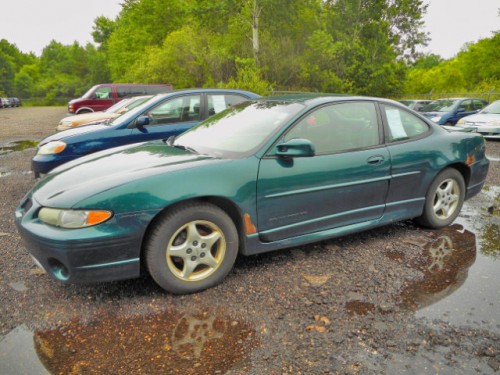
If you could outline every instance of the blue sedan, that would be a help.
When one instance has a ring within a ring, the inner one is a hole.
[[[476,98],[450,98],[444,99],[437,100],[429,104],[419,111],[425,116],[434,122],[440,125],[454,125],[462,118],[476,113],[483,108],[488,105],[488,102],[484,100]]]
[[[177,135],[192,127],[208,117],[234,105],[249,99],[254,99],[260,96],[253,93],[239,90],[221,89],[192,89],[160,94],[125,114],[106,124],[84,126],[64,131],[50,136],[41,141],[36,154],[32,161],[32,169],[37,179],[58,166],[82,156],[106,149],[133,143],[166,138]]]

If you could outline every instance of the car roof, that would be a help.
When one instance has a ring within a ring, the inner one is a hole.
[[[189,89],[178,89],[170,91],[166,93],[160,95],[168,96],[181,93],[198,93],[221,92],[226,92],[238,94],[245,94],[249,96],[257,98],[261,96],[252,92],[238,89],[222,88],[191,88]]]
[[[395,104],[402,105],[401,103],[388,99],[376,97],[364,96],[353,96],[346,94],[317,93],[294,93],[289,95],[284,95],[264,97],[258,100],[261,101],[275,101],[294,102],[301,103],[307,106],[313,106],[320,105],[324,103],[351,101],[371,101],[384,102],[390,104]]]

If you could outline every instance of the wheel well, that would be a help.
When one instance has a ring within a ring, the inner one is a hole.
[[[75,112],[75,114],[79,114],[88,113],[94,112],[91,108],[83,107],[79,109]]]
[[[239,209],[234,203],[226,199],[218,197],[212,197],[202,197],[180,201],[173,204],[165,208],[157,214],[149,224],[144,234],[141,245],[141,252],[140,256],[142,269],[144,269],[144,257],[145,245],[150,232],[158,220],[172,210],[179,206],[189,203],[194,203],[198,202],[203,203],[209,203],[222,209],[232,220],[235,225],[238,234],[240,246],[239,252],[241,252],[244,245],[244,230],[241,211]]]
[[[447,167],[455,169],[460,172],[464,179],[465,185],[467,187],[469,183],[470,177],[470,169],[467,165],[459,163],[454,164],[450,165]]]

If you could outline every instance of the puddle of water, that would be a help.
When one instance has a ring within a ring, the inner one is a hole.
[[[26,326],[22,325],[13,330],[2,339],[0,341],[0,374],[5,375],[34,374],[41,374],[39,375],[49,374],[39,359],[35,349],[33,337],[33,332],[29,330]]]
[[[28,140],[24,140],[20,141],[12,142],[5,146],[1,146],[0,149],[0,155],[5,154],[16,151],[22,151],[26,149],[33,148],[37,146],[39,142]]]
[[[419,310],[435,303],[450,295],[462,286],[467,278],[469,268],[473,265],[476,258],[476,239],[474,234],[458,225],[454,225],[432,233],[432,239],[423,245],[422,249],[424,256],[420,259],[420,263],[411,266],[424,274],[422,279],[408,285],[401,294],[402,303],[405,308],[413,310]]]
[[[465,202],[463,210],[456,222],[465,227],[463,234],[456,234],[450,237],[450,243],[445,240],[436,252],[443,255],[437,258],[435,270],[443,276],[425,275],[436,279],[436,293],[427,303],[421,299],[415,297],[414,302],[418,310],[415,316],[442,320],[456,326],[466,326],[489,330],[500,334],[500,289],[499,285],[500,265],[500,232],[497,217],[493,215],[485,215],[484,207],[491,203],[491,199],[498,196],[499,188],[494,187],[488,191],[482,192],[480,197],[474,202],[469,201]],[[423,281],[421,288],[431,290],[431,283]]]
[[[248,354],[256,345],[255,332],[246,322],[234,319],[220,312],[179,313],[174,311],[166,311],[160,314],[148,316],[119,317],[111,315],[100,315],[95,322],[85,325],[75,320],[54,330],[39,330],[32,333],[24,328],[12,331],[0,344],[0,351],[4,357],[0,366],[0,374],[45,373],[37,371],[41,364],[49,373],[165,373],[174,367],[178,373],[202,374],[211,373],[225,373],[236,366],[244,366]],[[26,356],[38,359],[29,370],[14,356],[12,342],[22,342],[34,352]]]

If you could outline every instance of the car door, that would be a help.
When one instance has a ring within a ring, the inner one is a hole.
[[[350,225],[371,220],[376,220],[382,216],[389,184],[390,162],[388,151],[381,143],[382,135],[375,104],[367,101],[361,101],[327,105],[310,112],[295,124],[282,138],[279,142],[286,142],[297,138],[310,140],[315,147],[317,153],[311,157],[285,158],[274,156],[272,150],[260,162],[257,191],[258,226],[261,240],[269,242],[302,235],[327,229]]]
[[[452,120],[452,124],[456,124],[460,118],[471,115],[478,112],[477,111],[473,105],[473,100],[471,99],[466,99],[461,102]]]
[[[386,128],[386,143],[391,159],[391,181],[386,203],[386,216],[391,216],[398,220],[405,217],[409,218],[421,215],[426,192],[428,187],[432,180],[435,172],[432,168],[430,160],[439,160],[442,146],[436,138],[428,137],[431,133],[431,128],[424,121],[408,111],[391,105],[381,105],[381,112]]]

